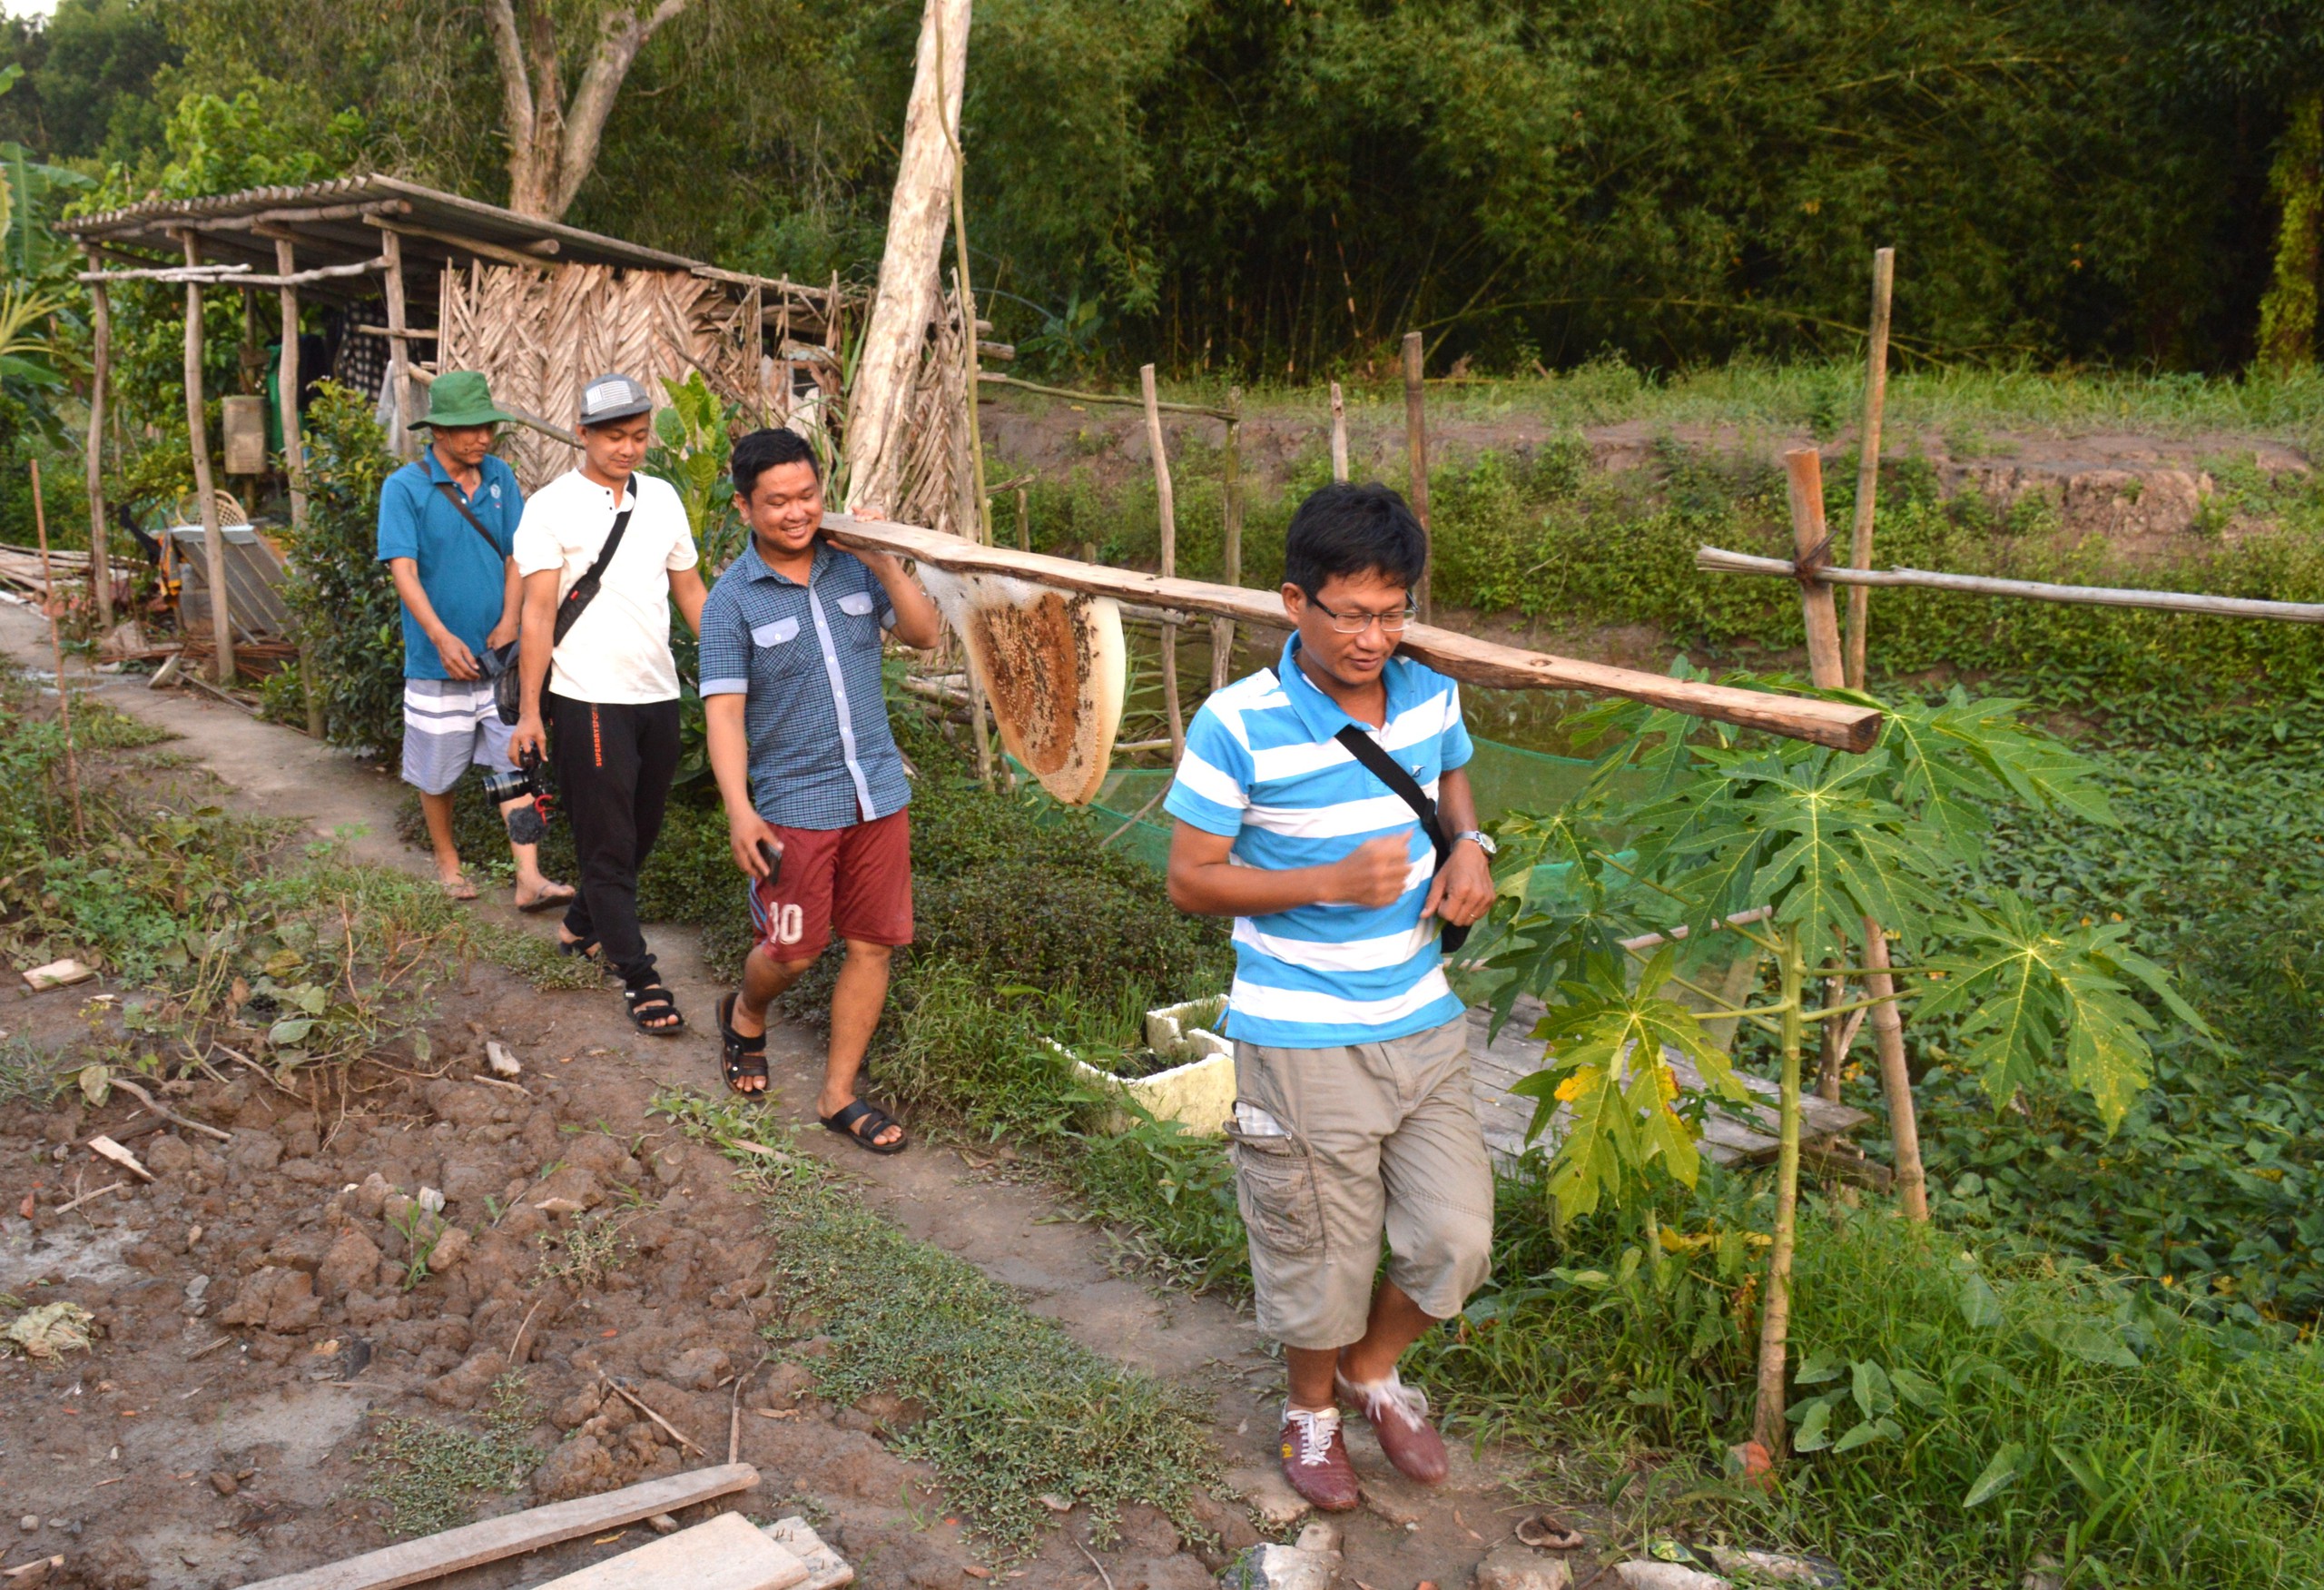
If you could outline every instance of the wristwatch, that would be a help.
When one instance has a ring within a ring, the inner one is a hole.
[[[1497,846],[1491,835],[1478,830],[1468,830],[1454,834],[1452,837],[1453,841],[1467,840],[1473,842],[1490,858],[1497,855]]]

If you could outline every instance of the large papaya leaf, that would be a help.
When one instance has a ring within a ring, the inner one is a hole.
[[[1691,1187],[1700,1170],[1695,1128],[1674,1108],[1679,1086],[1664,1048],[1684,1054],[1715,1094],[1738,1103],[1748,1099],[1726,1054],[1711,1042],[1693,1011],[1659,995],[1670,973],[1675,953],[1667,947],[1650,960],[1633,988],[1620,953],[1592,956],[1582,979],[1562,986],[1563,1002],[1551,1006],[1534,1034],[1547,1041],[1549,1065],[1513,1085],[1512,1091],[1538,1101],[1528,1139],[1538,1138],[1563,1106],[1571,1114],[1549,1169],[1548,1187],[1568,1216],[1588,1213],[1606,1196],[1618,1200],[1626,1183],[1663,1173]]]

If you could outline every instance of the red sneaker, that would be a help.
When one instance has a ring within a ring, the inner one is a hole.
[[[1429,1407],[1424,1392],[1403,1387],[1393,1370],[1387,1379],[1360,1387],[1335,1374],[1335,1388],[1342,1400],[1364,1412],[1391,1464],[1406,1477],[1423,1485],[1440,1484],[1448,1474],[1448,1459],[1443,1438],[1429,1418]]]
[[[1284,1473],[1293,1490],[1314,1507],[1325,1512],[1350,1511],[1360,1505],[1358,1480],[1346,1453],[1338,1409],[1332,1408],[1311,1412],[1286,1407],[1279,1442]]]

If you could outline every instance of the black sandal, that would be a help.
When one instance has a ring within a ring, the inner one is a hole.
[[[675,1036],[685,1031],[685,1023],[675,1004],[674,996],[667,988],[656,982],[624,989],[624,998],[632,1023],[646,1035],[660,1037]],[[649,1022],[665,1015],[673,1018],[666,1024],[648,1025]]]
[[[901,1125],[877,1106],[858,1099],[832,1115],[819,1117],[820,1123],[828,1130],[847,1137],[870,1152],[884,1156],[902,1152],[910,1144],[910,1137],[901,1134]],[[893,1142],[881,1143],[875,1140],[891,1126],[898,1127],[900,1134]]]
[[[730,993],[720,1001],[716,1012],[723,1043],[722,1068],[726,1084],[734,1092],[747,1099],[764,1099],[769,1086],[769,1072],[766,1059],[766,1032],[753,1037],[742,1034],[734,1029],[730,1021],[739,995]],[[746,1081],[755,1081],[760,1085],[753,1089],[742,1086]]]

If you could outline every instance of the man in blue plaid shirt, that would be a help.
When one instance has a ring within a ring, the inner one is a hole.
[[[735,507],[752,531],[751,543],[719,578],[704,607],[699,664],[710,759],[728,815],[734,858],[746,875],[755,939],[739,991],[720,1002],[724,1079],[735,1091],[755,1097],[766,1090],[765,1035],[769,1004],[819,958],[835,930],[847,950],[833,997],[826,1072],[816,1113],[823,1125],[878,1154],[904,1149],[904,1131],[884,1111],[854,1096],[860,1066],[885,1001],[892,950],[912,938],[907,779],[886,716],[881,669],[884,634],[920,649],[936,645],[942,625],[932,601],[891,556],[841,550],[820,537],[823,504],[817,460],[808,443],[789,430],[762,430],[737,440],[731,458]]]

